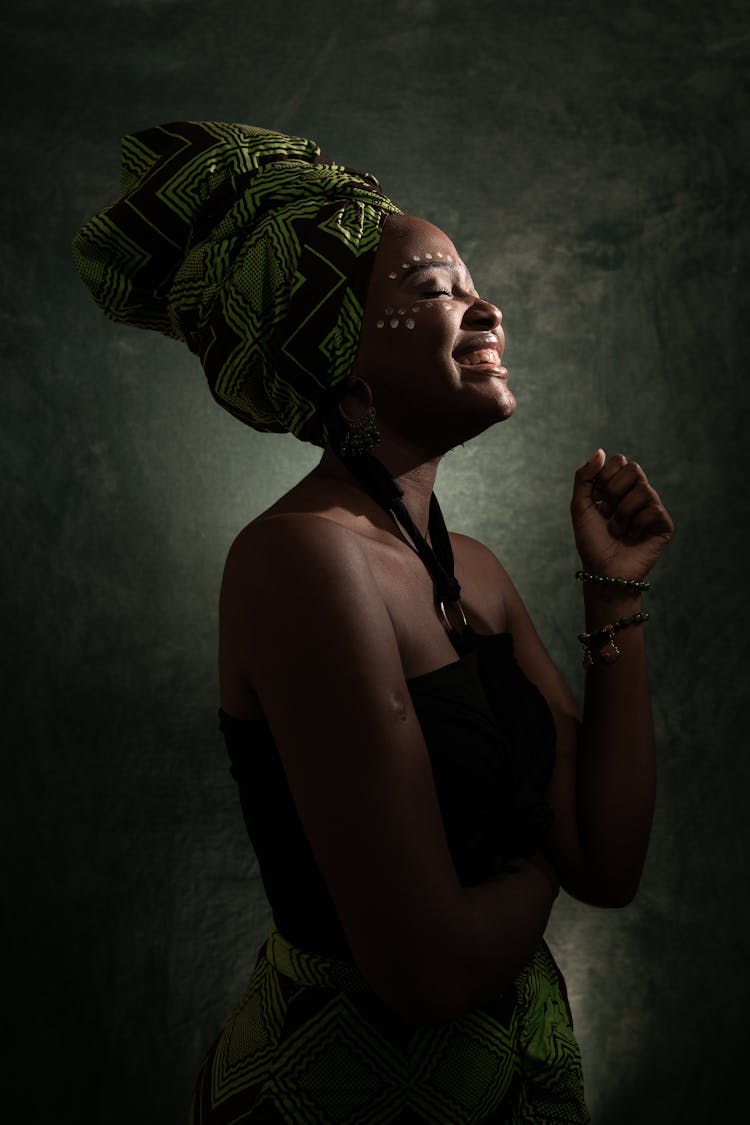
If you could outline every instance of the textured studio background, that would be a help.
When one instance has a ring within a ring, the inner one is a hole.
[[[505,312],[517,416],[445,459],[438,488],[450,524],[489,543],[515,578],[550,649],[579,692],[580,599],[567,508],[572,472],[599,445],[641,460],[672,510],[680,532],[655,576],[650,634],[661,787],[650,855],[639,899],[625,911],[598,911],[561,898],[549,938],[569,981],[595,1125],[722,1125],[745,1120],[748,976],[748,597],[747,536],[749,8],[743,1],[472,0],[295,0],[26,0],[3,12],[2,406],[5,759],[1,792],[6,987],[3,1007],[15,1040],[7,1073],[28,1121],[84,1125],[181,1123],[200,1057],[242,990],[266,928],[266,909],[216,724],[215,616],[223,559],[235,532],[315,463],[316,453],[288,438],[255,435],[212,405],[197,361],[172,341],[105,322],[77,278],[68,248],[74,229],[117,193],[120,135],[153,123],[181,118],[240,120],[315,137],[340,161],[373,170],[402,207],[439,223],[454,237],[478,284]]]

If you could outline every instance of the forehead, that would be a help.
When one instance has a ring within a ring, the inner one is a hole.
[[[381,262],[390,262],[398,258],[398,265],[410,264],[416,260],[445,260],[449,258],[460,264],[459,256],[450,238],[439,228],[427,221],[410,215],[396,214],[386,218],[377,255]]]

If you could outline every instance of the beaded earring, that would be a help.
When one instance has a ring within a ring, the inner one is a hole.
[[[381,437],[376,424],[376,416],[370,387],[365,381],[358,377],[354,377],[353,382],[361,385],[365,388],[367,396],[367,405],[362,415],[356,419],[348,417],[340,401],[337,408],[346,428],[340,445],[341,453],[346,456],[360,456],[368,452],[380,443]]]

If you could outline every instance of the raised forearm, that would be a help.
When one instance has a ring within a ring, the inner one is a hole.
[[[631,624],[614,634],[619,657],[608,663],[601,642],[592,644],[592,663],[587,672],[583,720],[576,761],[575,792],[579,860],[564,884],[575,895],[603,905],[621,905],[631,900],[638,885],[648,843],[655,798],[654,744],[645,647],[646,632],[642,624]],[[609,458],[599,449],[576,474],[571,506],[574,535],[583,567],[586,632],[591,633],[641,611],[641,600],[634,584],[645,579],[672,536],[673,522],[640,466],[619,453]],[[624,587],[610,580],[626,579]],[[597,575],[610,581],[595,581]]]
[[[653,728],[646,658],[647,625],[628,625],[614,635],[620,654],[614,663],[606,664],[594,649],[594,662],[586,674],[583,720],[579,740],[576,780],[577,822],[586,878],[577,893],[602,904],[620,905],[630,901],[636,891],[647,849],[655,802],[655,762]],[[641,611],[640,597],[587,586],[584,592],[586,632]]]

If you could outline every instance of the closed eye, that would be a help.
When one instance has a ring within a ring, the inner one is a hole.
[[[451,297],[453,292],[444,290],[432,290],[430,291],[425,291],[424,295],[427,297],[434,297],[443,295]]]

